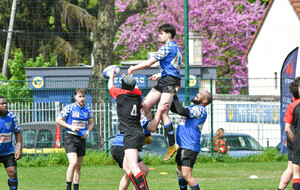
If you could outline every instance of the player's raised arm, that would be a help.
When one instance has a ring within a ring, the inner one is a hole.
[[[109,77],[110,75],[108,83],[108,88],[109,90],[114,86],[113,81],[115,71],[115,67],[111,72],[110,70],[110,74]]]
[[[131,66],[128,70],[128,75],[130,75],[134,73],[132,72],[139,70],[144,69],[149,67],[158,61],[157,60],[157,59],[153,57],[152,57],[146,61],[134,66]]]

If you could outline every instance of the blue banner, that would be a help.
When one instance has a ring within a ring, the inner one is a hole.
[[[226,104],[226,122],[253,122],[258,123],[256,122],[265,123],[279,123],[279,105],[269,105],[249,104]]]
[[[284,115],[288,106],[292,101],[292,95],[289,91],[289,85],[295,78],[295,74],[297,63],[298,50],[299,48],[297,47],[291,52],[289,54],[286,58],[283,64],[281,71],[281,96],[280,113],[280,117],[281,137],[281,153],[286,153],[287,149],[284,145],[284,141],[286,141],[287,137],[286,133],[285,132],[285,123],[283,120]]]

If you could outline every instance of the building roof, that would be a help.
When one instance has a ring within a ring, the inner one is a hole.
[[[248,53],[249,53],[256,38],[261,28],[268,13],[272,4],[275,0],[270,0],[270,1],[263,16],[261,21],[251,41],[245,54],[244,58],[245,60],[248,55]],[[300,20],[300,0],[289,0],[291,4],[299,18],[299,22]]]

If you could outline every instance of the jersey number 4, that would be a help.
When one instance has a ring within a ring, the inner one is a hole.
[[[134,104],[131,112],[131,116],[137,116],[137,108],[136,104]]]

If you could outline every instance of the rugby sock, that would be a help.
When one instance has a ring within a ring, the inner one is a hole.
[[[148,190],[148,187],[145,175],[141,172],[143,171],[140,171],[135,177],[136,179],[138,190]]]
[[[185,179],[183,178],[178,178],[180,190],[187,190],[187,183]]]
[[[174,129],[173,128],[172,122],[170,122],[170,123],[164,126],[165,132],[166,130],[168,140],[169,142],[169,146],[173,146],[175,143]]]
[[[72,190],[72,182],[67,182],[67,186],[66,190]]]
[[[73,184],[74,188],[74,190],[79,190],[79,184]]]
[[[137,185],[136,179],[134,175],[132,174],[134,173],[130,173],[128,176],[132,182],[136,190],[138,190]]]
[[[293,185],[292,183],[293,190],[300,190],[300,178],[294,178],[293,181]]]
[[[151,132],[146,129],[145,128],[144,133],[145,137],[150,136],[151,136]]]
[[[18,179],[11,179],[9,176],[8,179],[8,185],[10,189],[11,190],[17,190],[18,186]]]
[[[192,187],[190,185],[191,190],[200,190],[198,182],[196,185]]]

